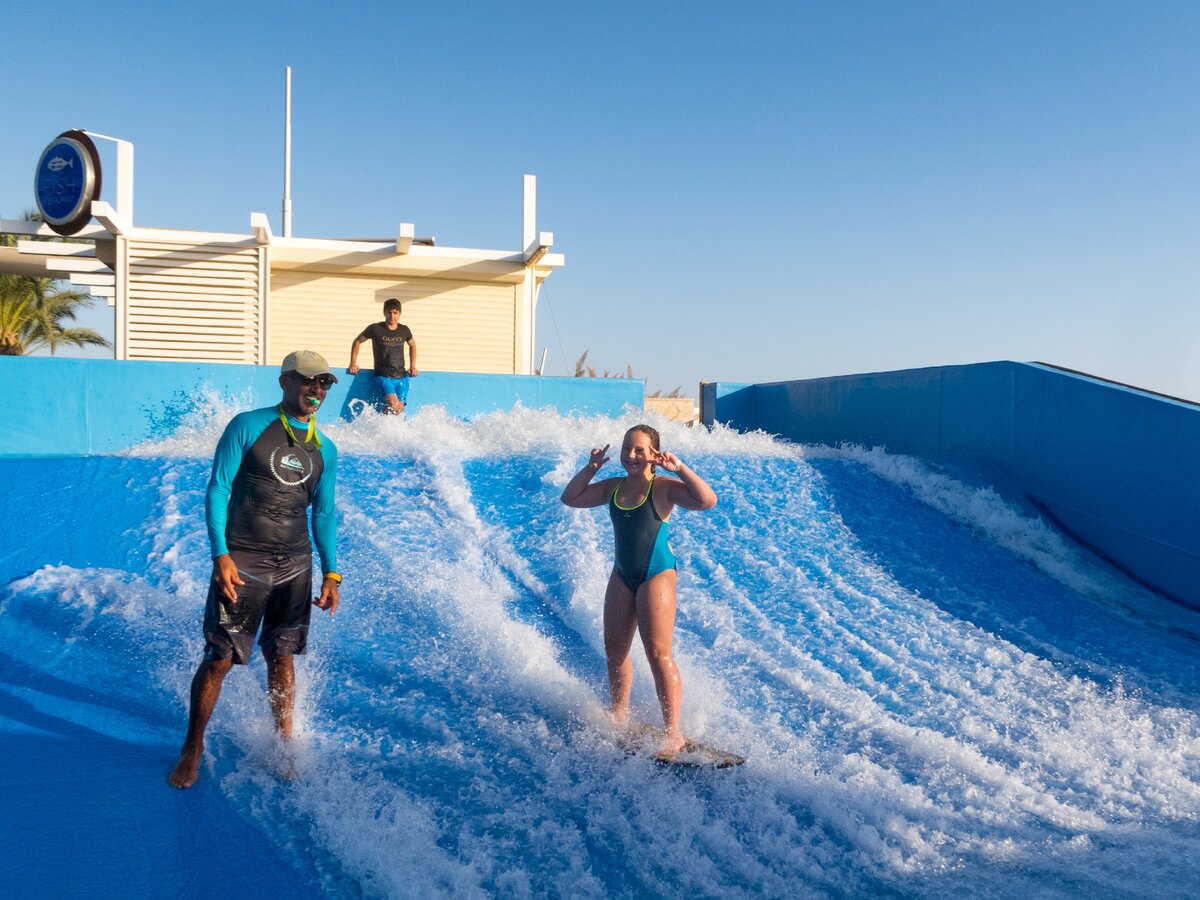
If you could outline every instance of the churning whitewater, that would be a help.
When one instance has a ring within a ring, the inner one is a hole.
[[[995,896],[1191,896],[1200,876],[1200,616],[1144,590],[1089,556],[1029,510],[924,463],[875,450],[798,447],[767,436],[659,423],[664,445],[704,476],[720,498],[713,511],[672,516],[672,545],[680,561],[675,655],[684,681],[683,732],[747,756],[739,770],[676,771],[621,752],[608,727],[600,612],[613,552],[605,510],[568,510],[557,498],[590,449],[616,442],[643,414],[578,419],[524,408],[461,422],[429,407],[406,420],[372,414],[326,427],[339,449],[339,555],[345,582],[337,617],[314,616],[309,654],[298,664],[297,779],[281,781],[260,661],[231,675],[211,725],[201,784],[262,839],[303,892],[340,896]],[[233,409],[217,407],[205,424],[119,457],[76,459],[74,509],[33,513],[22,540],[46,542],[45,560],[55,561],[53,520],[81,530],[123,504],[141,519],[115,536],[103,568],[48,564],[6,586],[0,622],[4,645],[22,660],[0,667],[0,682],[39,729],[49,719],[161,755],[162,777],[129,793],[133,809],[161,790],[183,733],[188,685],[203,643],[198,628],[210,565],[202,512],[212,449]],[[634,717],[659,721],[651,677],[635,641]],[[60,478],[57,460],[33,473]]]

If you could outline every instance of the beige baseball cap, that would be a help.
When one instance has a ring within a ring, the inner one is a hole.
[[[336,383],[338,379],[333,374],[329,365],[323,356],[311,350],[299,350],[288,354],[284,359],[280,370],[282,374],[296,372],[307,377],[329,374]]]

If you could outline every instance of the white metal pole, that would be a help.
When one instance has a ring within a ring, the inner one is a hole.
[[[282,231],[284,237],[292,237],[292,207],[290,186],[291,182],[291,88],[292,70],[289,65],[285,70],[285,111],[284,144],[284,190],[282,206]]]

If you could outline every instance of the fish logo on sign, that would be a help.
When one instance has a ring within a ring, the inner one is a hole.
[[[98,152],[92,139],[82,130],[70,130],[60,134],[42,152],[34,175],[34,192],[38,210],[45,224],[57,234],[67,236],[76,234],[86,226],[91,218],[91,205],[101,197],[101,166]]]

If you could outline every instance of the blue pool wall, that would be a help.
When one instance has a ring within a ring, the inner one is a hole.
[[[1016,489],[1077,539],[1153,589],[1198,609],[1200,605],[1200,406],[1045,365],[1004,361],[761,384],[707,383],[701,388],[701,414],[704,424],[721,422],[741,430],[759,429],[802,443],[877,446],[936,462],[963,461]]]
[[[0,403],[8,437],[0,447],[0,456],[77,456],[115,453],[144,442],[168,436],[197,414],[197,400],[213,395],[243,409],[264,406],[279,402],[278,366],[71,359],[34,357],[0,357],[0,379],[8,386]],[[527,408],[553,408],[561,414],[619,415],[626,406],[643,407],[644,381],[638,380],[482,374],[424,371],[410,383],[408,410],[414,412],[428,405],[442,405],[451,416],[466,419],[520,405]],[[328,421],[336,416],[349,421],[360,400],[378,406],[382,400],[369,371],[352,376],[336,371],[339,381],[329,392],[318,419]]]

